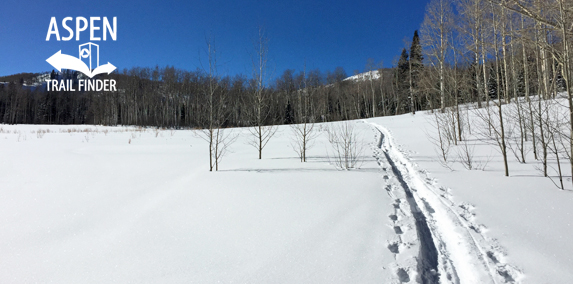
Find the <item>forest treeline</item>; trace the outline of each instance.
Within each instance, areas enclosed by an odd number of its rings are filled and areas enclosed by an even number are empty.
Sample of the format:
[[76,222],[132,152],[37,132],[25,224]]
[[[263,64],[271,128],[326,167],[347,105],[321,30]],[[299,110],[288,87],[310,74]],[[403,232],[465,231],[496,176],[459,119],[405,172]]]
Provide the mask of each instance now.
[[[0,78],[10,83],[0,84],[0,122],[11,124],[86,124],[154,126],[179,128],[184,127],[205,128],[205,118],[208,114],[208,103],[211,96],[224,99],[224,127],[250,126],[254,95],[259,88],[254,80],[242,75],[231,77],[217,77],[204,70],[189,71],[168,67],[132,68],[106,75],[99,75],[93,79],[116,79],[118,92],[49,92],[35,81],[40,74],[26,74]],[[341,67],[332,72],[322,73],[318,70],[296,72],[288,69],[278,78],[260,90],[265,98],[265,111],[272,114],[265,117],[262,124],[290,124],[301,121],[301,109],[304,103],[305,119],[316,122],[344,120],[371,117],[378,111],[377,115],[402,113],[394,109],[403,107],[400,98],[391,98],[392,86],[383,82],[392,82],[392,69],[373,70],[373,79],[361,81],[344,80],[349,76]],[[65,70],[61,73],[52,72],[51,77],[60,80],[78,80],[78,72]],[[383,74],[383,80],[377,79],[378,74]],[[386,104],[380,100],[386,96]]]

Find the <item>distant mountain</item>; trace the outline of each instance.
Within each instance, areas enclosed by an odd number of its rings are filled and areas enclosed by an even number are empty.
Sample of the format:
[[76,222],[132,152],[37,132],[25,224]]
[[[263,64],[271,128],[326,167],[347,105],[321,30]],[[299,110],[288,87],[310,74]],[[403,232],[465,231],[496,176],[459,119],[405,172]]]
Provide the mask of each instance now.
[[44,73],[21,73],[5,76],[0,77],[0,84],[6,84],[11,83],[20,84],[24,86],[37,86],[42,84],[47,78],[48,80],[51,73],[48,72]]
[[371,77],[375,80],[381,77],[380,76],[379,70],[374,70],[372,71],[362,73],[352,76],[351,76],[343,80],[346,81],[350,81],[348,80],[357,81],[361,81],[370,80]]

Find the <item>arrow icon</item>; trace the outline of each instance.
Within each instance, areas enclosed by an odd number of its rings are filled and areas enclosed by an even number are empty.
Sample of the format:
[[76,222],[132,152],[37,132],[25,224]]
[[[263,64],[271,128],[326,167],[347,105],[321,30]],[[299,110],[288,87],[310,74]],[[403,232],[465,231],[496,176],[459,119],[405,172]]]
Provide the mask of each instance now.
[[59,71],[61,72],[61,69],[66,69],[75,70],[83,73],[90,78],[92,78],[96,75],[104,73],[110,74],[112,72],[117,68],[110,63],[99,66],[92,72],[86,64],[80,59],[66,54],[62,54],[60,50],[46,60],[46,61]]
[[[115,70],[116,68],[115,66],[108,62],[107,64],[102,65],[98,66],[92,73],[94,77],[96,75],[99,74],[105,73],[109,74]],[[87,68],[87,66],[84,62],[84,64]],[[83,64],[83,61],[82,62]]]

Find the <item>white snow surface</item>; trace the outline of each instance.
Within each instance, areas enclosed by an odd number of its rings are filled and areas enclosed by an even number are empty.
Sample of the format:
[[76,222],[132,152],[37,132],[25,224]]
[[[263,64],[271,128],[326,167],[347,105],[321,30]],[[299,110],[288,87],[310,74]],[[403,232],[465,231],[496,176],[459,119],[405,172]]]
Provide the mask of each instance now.
[[466,170],[457,163],[451,164],[453,171],[440,166],[434,148],[427,138],[432,132],[430,113],[354,121],[365,146],[364,161],[360,169],[342,172],[329,163],[326,124],[320,125],[321,134],[308,154],[308,162],[302,164],[291,147],[290,128],[282,125],[263,153],[263,159],[258,161],[256,149],[246,143],[249,138],[247,129],[235,129],[240,135],[216,172],[208,172],[208,145],[191,130],[157,130],[152,128],[86,126],[0,125],[0,283],[30,283],[41,282],[70,283],[420,283],[425,276],[420,274],[421,248],[418,227],[413,214],[423,214],[437,253],[437,271],[433,271],[440,283],[573,283],[572,233],[573,192],[560,190],[536,168],[539,164],[531,159],[525,164],[510,160],[510,177],[504,177],[502,160],[493,146],[475,140],[476,160],[488,163],[483,170]]
[[[339,171],[327,162],[325,145],[326,135],[322,135],[309,153],[309,161],[302,164],[290,146],[290,128],[282,127],[264,151],[262,160],[258,160],[256,149],[246,144],[248,131],[241,128],[241,135],[217,172],[208,172],[208,145],[190,130],[172,131],[143,130],[129,127],[2,125],[0,136],[0,283],[264,283],[392,283],[397,278],[393,269],[394,255],[386,246],[396,236],[388,216],[392,213],[392,203],[383,189],[383,182],[378,166],[371,157],[358,171]],[[371,128],[362,122],[358,128],[372,137]]]
[[[509,153],[510,178],[503,175],[503,161],[497,147],[479,140],[473,135],[469,139],[475,148],[475,162],[486,165],[483,170],[467,170],[459,163],[451,164],[453,171],[440,165],[435,147],[427,138],[436,130],[431,126],[432,116],[429,112],[419,112],[415,115],[408,114],[392,117],[377,118],[369,120],[385,128],[406,160],[405,164],[409,171],[422,178],[413,180],[423,191],[418,190],[418,198],[426,198],[431,206],[440,205],[432,215],[425,212],[431,218],[443,209],[452,210],[459,218],[460,226],[453,230],[448,226],[446,218],[434,216],[437,237],[460,238],[460,247],[447,250],[452,260],[457,257],[466,258],[464,262],[452,263],[457,270],[473,261],[477,260],[474,256],[487,257],[485,263],[496,276],[491,280],[500,283],[510,282],[525,283],[573,283],[573,245],[571,241],[573,233],[573,193],[571,186],[570,170],[567,160],[563,160],[561,165],[566,176],[565,183],[567,190],[560,190],[554,185],[556,165],[555,160],[550,160],[550,174],[554,181],[544,177],[540,169],[541,163],[533,159],[533,154],[529,153],[526,164],[521,164]],[[475,282],[461,274],[461,283],[489,283],[490,281]],[[473,237],[475,246],[467,241],[467,231]],[[466,251],[468,243],[480,252]],[[483,265],[472,264],[474,272],[478,272]],[[455,146],[451,151],[453,157],[460,146]],[[444,241],[446,247],[453,242]],[[476,119],[470,112],[472,119]]]
[[359,81],[363,81],[370,80],[371,77],[374,80],[380,78],[379,70],[371,70],[373,71],[369,71],[351,76],[345,79],[344,80],[344,81],[348,80]]

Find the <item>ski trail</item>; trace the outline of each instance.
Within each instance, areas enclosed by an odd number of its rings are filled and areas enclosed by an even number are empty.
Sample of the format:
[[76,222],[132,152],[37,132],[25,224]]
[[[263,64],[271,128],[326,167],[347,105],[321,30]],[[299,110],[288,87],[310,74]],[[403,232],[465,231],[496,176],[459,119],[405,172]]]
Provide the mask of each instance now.
[[[451,196],[442,188],[437,189],[432,180],[424,177],[396,146],[388,130],[377,124],[368,122],[373,126],[379,136],[379,142],[375,153],[382,168],[385,163],[391,166],[390,178],[399,181],[389,185],[402,191],[410,208],[411,215],[415,221],[418,239],[420,243],[417,268],[417,283],[518,283],[522,275],[519,270],[502,262],[503,251],[493,240],[488,240],[482,230],[486,226],[473,224],[473,206],[466,204],[456,206],[451,200]],[[392,194],[397,194],[395,189]]]
[[418,278],[418,262],[417,255],[420,250],[420,244],[415,219],[412,213],[411,203],[407,201],[406,191],[402,190],[399,181],[394,177],[389,165],[386,164],[385,160],[381,158],[380,148],[373,145],[373,149],[374,155],[383,173],[383,177],[385,184],[385,189],[388,195],[393,201],[393,213],[388,216],[391,226],[396,234],[395,238],[389,239],[387,247],[394,255],[394,262],[388,266],[394,271],[395,277],[395,283],[411,283],[410,280]]

